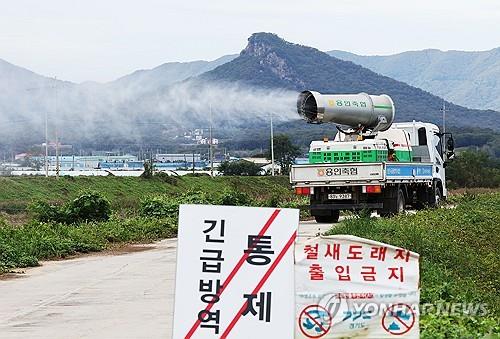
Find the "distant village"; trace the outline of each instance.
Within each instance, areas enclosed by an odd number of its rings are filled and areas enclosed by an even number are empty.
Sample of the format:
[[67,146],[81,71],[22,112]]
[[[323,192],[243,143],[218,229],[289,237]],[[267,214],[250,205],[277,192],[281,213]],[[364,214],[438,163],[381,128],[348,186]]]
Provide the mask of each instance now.
[[190,173],[212,173],[216,175],[218,166],[224,161],[247,160],[259,165],[265,174],[271,167],[270,160],[264,158],[240,157],[233,157],[226,153],[215,153],[214,150],[219,143],[219,139],[208,137],[203,129],[191,129],[177,136],[186,145],[206,145],[206,151],[174,153],[150,152],[133,154],[114,151],[94,151],[89,154],[75,154],[72,145],[51,141],[32,146],[32,151],[13,154],[0,160],[0,175],[25,175],[70,176],[99,175],[138,176],[143,173],[146,161],[151,163],[155,171],[178,175],[184,175]]

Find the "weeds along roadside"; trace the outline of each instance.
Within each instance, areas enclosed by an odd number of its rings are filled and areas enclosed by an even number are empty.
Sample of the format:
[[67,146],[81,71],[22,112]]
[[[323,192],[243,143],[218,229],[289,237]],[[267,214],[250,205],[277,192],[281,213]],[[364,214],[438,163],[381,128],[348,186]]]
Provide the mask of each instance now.
[[[84,190],[62,203],[51,203],[45,200],[37,199],[28,204],[29,220],[19,225],[11,225],[0,217],[0,274],[14,269],[38,265],[39,260],[59,258],[77,254],[99,251],[130,243],[143,243],[176,236],[178,206],[183,203],[246,206],[289,207],[294,208],[308,204],[303,198],[294,196],[290,188],[278,182],[269,188],[269,180],[256,177],[237,180],[237,178],[217,179],[225,185],[220,185],[204,178],[191,178],[187,180],[191,185],[187,186],[184,179],[168,179],[167,185],[182,186],[179,190],[163,189],[169,193],[145,193],[142,198],[133,204],[126,204],[123,208],[119,208],[103,194],[93,190]],[[268,187],[265,192],[264,186]]]
[[486,304],[487,315],[473,316],[465,313],[456,315],[437,314],[432,312],[421,315],[421,338],[467,338],[498,337],[500,332],[500,197],[500,193],[496,193],[456,194],[449,199],[454,208],[429,209],[412,214],[398,216],[391,218],[352,218],[345,220],[330,230],[327,234],[350,234],[379,241],[412,250],[420,254],[421,290],[421,304],[430,304],[439,307],[446,307],[454,303],[463,304]]

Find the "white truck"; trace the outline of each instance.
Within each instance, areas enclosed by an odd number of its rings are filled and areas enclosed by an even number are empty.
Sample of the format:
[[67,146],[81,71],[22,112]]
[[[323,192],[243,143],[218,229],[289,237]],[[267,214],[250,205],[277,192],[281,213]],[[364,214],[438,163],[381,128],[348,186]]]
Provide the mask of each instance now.
[[[331,122],[350,127],[346,130],[336,127],[339,131],[334,140],[312,141],[309,152],[309,164],[291,166],[290,180],[297,194],[310,196],[310,209],[317,222],[337,222],[341,210],[366,211],[376,210],[384,217],[402,212],[408,206],[418,209],[428,206],[437,206],[441,200],[447,196],[445,173],[446,164],[454,157],[454,142],[450,133],[441,133],[436,125],[430,123],[416,122],[393,123],[395,109],[391,98],[386,95],[375,96],[362,93],[353,95],[323,95],[317,92],[305,91],[300,94],[297,103],[298,112],[307,121],[311,123]],[[446,138],[446,150],[442,149]]]

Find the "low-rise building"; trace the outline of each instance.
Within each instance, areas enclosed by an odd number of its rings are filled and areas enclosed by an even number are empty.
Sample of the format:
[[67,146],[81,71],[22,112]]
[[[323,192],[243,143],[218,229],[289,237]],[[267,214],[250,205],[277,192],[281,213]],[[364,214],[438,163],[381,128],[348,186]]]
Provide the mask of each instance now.
[[165,163],[172,162],[200,162],[201,160],[201,154],[183,153],[179,153],[177,154],[156,154],[155,156],[155,160],[159,162]]

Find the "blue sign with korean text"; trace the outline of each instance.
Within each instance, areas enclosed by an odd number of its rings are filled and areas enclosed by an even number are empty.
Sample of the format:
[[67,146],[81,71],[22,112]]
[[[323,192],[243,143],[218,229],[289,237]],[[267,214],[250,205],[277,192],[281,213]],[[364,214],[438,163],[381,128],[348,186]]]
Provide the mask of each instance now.
[[432,176],[432,165],[396,165],[386,164],[386,177],[397,177],[399,176],[404,177],[427,177]]

